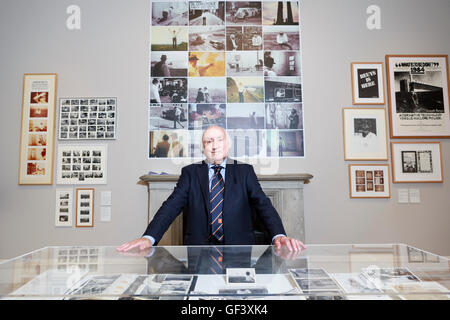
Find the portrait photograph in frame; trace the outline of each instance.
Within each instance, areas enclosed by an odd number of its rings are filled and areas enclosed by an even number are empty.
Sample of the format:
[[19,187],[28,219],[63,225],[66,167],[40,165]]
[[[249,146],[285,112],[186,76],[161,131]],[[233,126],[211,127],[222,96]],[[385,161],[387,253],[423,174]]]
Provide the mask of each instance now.
[[55,121],[56,93],[57,74],[24,74],[23,83],[22,110],[20,148],[19,172],[18,185],[49,185],[53,184],[53,160]]
[[384,87],[384,79],[383,62],[353,62],[351,65],[352,91],[353,105],[381,105],[385,104]]
[[76,227],[94,227],[94,188],[76,188]]
[[449,88],[448,61],[448,55],[386,55],[387,80],[390,132],[390,138],[450,138]]
[[349,164],[349,176],[350,198],[390,198],[390,187],[389,166],[386,164]]
[[393,183],[431,183],[435,182],[438,183],[443,182],[443,170],[442,165],[441,142],[391,142],[391,156],[393,176]]
[[343,120],[344,142],[344,158],[346,161],[351,160],[388,160],[387,134],[386,117],[386,112],[384,108],[343,108]]

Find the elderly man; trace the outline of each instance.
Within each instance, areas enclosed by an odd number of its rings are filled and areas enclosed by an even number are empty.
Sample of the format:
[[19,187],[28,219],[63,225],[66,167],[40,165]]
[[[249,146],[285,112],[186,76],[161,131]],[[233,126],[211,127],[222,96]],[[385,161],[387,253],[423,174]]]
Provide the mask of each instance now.
[[182,168],[181,175],[172,193],[157,212],[141,238],[125,243],[117,248],[120,253],[138,247],[141,251],[157,244],[171,224],[183,209],[183,231],[184,245],[254,245],[254,230],[252,222],[252,208],[254,208],[270,234],[273,244],[279,249],[285,246],[290,251],[298,252],[306,248],[300,241],[287,237],[280,218],[277,212],[261,188],[252,166],[228,159],[229,140],[224,129],[217,126],[210,126],[204,132],[202,138],[203,150],[206,160],[199,163],[195,163]]

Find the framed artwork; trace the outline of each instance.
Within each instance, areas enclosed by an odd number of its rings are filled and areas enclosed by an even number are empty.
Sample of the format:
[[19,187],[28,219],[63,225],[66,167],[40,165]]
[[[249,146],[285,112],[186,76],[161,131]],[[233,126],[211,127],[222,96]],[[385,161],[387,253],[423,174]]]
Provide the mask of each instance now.
[[345,160],[388,160],[386,113],[385,108],[343,108],[344,149],[344,156]]
[[390,198],[389,171],[389,166],[386,164],[372,165],[374,164],[349,164],[350,194],[350,198]]
[[23,83],[22,112],[21,128],[19,174],[18,185],[36,185],[53,184],[53,165],[54,135],[57,74],[24,74]]
[[448,61],[448,55],[386,55],[387,78],[390,131],[390,138],[450,138],[449,88]]
[[57,166],[57,184],[107,184],[107,145],[59,145],[57,156],[58,161]]
[[443,170],[442,165],[441,142],[391,142],[391,155],[393,175],[393,183],[422,182],[443,182]]
[[94,223],[93,218],[94,220],[94,188],[76,188],[76,227],[93,227]]
[[56,190],[56,194],[55,217],[55,226],[60,227],[68,227],[72,226],[72,218],[73,196],[73,192],[70,188],[66,190]]
[[59,128],[59,140],[85,140],[102,139],[111,140],[116,139],[116,135],[117,103],[117,99],[112,97],[106,98],[60,98]]
[[365,63],[361,62],[351,62],[352,89],[353,105],[362,105],[371,104],[369,105],[385,104],[384,89],[384,81],[383,62],[369,62]]

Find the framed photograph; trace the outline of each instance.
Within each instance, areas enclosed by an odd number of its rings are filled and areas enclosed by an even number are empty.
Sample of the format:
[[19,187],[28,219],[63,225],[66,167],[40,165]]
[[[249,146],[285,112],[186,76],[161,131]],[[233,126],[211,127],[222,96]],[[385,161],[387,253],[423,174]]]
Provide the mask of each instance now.
[[76,188],[76,227],[93,227],[94,223],[94,188]]
[[56,183],[59,184],[107,184],[107,145],[59,145],[58,150],[57,178]]
[[20,149],[19,177],[18,181],[19,185],[36,185],[53,184],[53,162],[55,115],[56,97],[56,90],[57,74],[24,74],[23,83],[22,112],[21,128]]
[[384,81],[383,62],[370,62],[366,63],[358,62],[351,63],[352,89],[353,105],[362,105],[371,104],[369,105],[385,104],[384,89]]
[[450,138],[449,88],[448,61],[448,55],[386,55],[388,97],[390,128],[390,138]]
[[386,112],[384,108],[343,108],[344,151],[344,160],[388,160],[387,134],[386,117]]
[[443,182],[443,170],[442,165],[441,142],[391,142],[391,155],[393,175],[393,183],[422,182]]
[[349,164],[350,194],[350,198],[390,198],[390,187],[389,183],[390,179],[389,174],[389,166],[386,164],[372,165],[374,164]]
[[73,191],[70,189],[66,190],[56,190],[55,218],[55,227],[72,227],[72,218],[73,196]]
[[116,139],[117,99],[113,97],[105,98],[60,98],[59,128],[59,140],[87,140],[100,139],[111,140]]

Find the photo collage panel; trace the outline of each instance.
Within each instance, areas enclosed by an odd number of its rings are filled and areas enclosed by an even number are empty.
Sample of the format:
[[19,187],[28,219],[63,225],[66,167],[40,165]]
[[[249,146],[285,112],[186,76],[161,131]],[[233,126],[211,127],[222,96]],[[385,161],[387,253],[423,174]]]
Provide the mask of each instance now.
[[304,139],[300,31],[300,5],[297,1],[151,1],[150,59],[148,129],[148,158],[202,157],[202,131],[213,124],[225,129],[231,139],[230,157],[304,157]]

